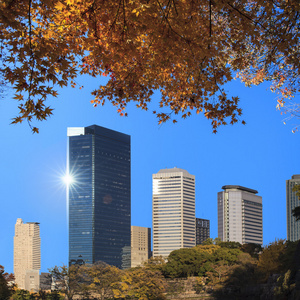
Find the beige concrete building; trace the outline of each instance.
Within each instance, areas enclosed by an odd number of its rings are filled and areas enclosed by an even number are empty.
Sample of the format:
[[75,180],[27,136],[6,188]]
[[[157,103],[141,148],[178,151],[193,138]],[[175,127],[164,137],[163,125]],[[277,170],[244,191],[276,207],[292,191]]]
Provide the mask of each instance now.
[[222,187],[223,191],[218,193],[218,237],[223,241],[227,241],[238,242],[242,244],[249,243],[263,244],[262,206],[262,197],[255,194],[259,193],[255,190],[236,185],[227,185]]
[[25,289],[29,291],[39,291],[40,287],[40,279],[39,270],[26,270],[25,279]]
[[28,290],[39,291],[39,279],[40,259],[41,261],[40,252],[40,232],[39,223],[33,222],[23,223],[22,219],[18,218],[15,225],[14,248],[14,269],[15,281],[19,288]]
[[153,174],[153,204],[152,208],[153,212],[153,257],[157,257],[159,256],[166,257],[174,250],[182,248],[189,248],[195,246],[195,176],[191,175],[185,170],[177,168],[171,169],[162,169],[157,174]]
[[131,226],[131,267],[133,267],[140,266],[143,262],[148,260],[151,256],[151,230],[150,228],[135,226]]

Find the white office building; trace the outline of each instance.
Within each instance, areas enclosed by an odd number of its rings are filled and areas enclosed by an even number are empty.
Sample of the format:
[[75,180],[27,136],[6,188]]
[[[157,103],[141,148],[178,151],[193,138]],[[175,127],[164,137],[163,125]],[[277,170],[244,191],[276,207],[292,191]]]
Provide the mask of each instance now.
[[222,187],[223,191],[218,193],[218,237],[223,241],[229,241],[238,242],[242,244],[249,243],[263,244],[262,206],[262,197],[257,195],[258,191],[237,185],[227,185]]
[[157,257],[159,256],[166,257],[174,250],[182,248],[189,248],[195,246],[195,176],[191,175],[185,170],[177,168],[171,169],[162,169],[157,174],[153,174],[153,201],[152,205],[153,217],[153,257]]

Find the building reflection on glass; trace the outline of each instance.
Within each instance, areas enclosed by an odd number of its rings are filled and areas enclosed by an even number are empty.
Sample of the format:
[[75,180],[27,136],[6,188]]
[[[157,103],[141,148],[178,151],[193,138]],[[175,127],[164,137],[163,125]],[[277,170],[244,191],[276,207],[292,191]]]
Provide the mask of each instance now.
[[69,143],[68,156],[68,169],[74,178],[75,184],[69,184],[69,265],[78,262],[78,256],[84,262],[94,263],[100,261],[122,268],[130,267],[130,247],[131,203],[130,136],[125,134],[98,126],[93,125],[85,127],[68,128]]

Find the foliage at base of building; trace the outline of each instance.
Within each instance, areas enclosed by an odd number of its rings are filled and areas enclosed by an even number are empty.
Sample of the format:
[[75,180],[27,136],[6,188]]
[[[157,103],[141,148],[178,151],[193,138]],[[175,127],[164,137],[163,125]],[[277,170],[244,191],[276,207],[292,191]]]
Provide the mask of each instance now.
[[[203,297],[216,300],[237,299],[267,299],[280,300],[289,299],[293,300],[300,299],[300,243],[277,240],[262,249],[256,245],[239,245],[235,243],[210,243],[192,248],[175,250],[169,256],[167,262],[162,258],[152,258],[142,266],[124,270],[119,269],[101,262],[92,265],[88,264],[56,267],[50,270],[55,281],[56,291],[48,292],[30,293],[23,290],[16,290],[11,300],[60,300],[64,299],[73,300],[104,299],[133,300],[139,299],[144,300],[189,299],[199,299]],[[2,297],[1,299],[10,299]]]

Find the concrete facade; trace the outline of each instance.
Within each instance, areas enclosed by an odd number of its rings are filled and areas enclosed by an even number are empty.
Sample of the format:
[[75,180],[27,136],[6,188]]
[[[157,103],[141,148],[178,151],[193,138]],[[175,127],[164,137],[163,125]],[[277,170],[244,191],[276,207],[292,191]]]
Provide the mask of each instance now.
[[222,187],[223,191],[218,193],[218,237],[223,241],[231,241],[238,242],[242,244],[249,243],[263,244],[262,210],[262,197],[255,194],[259,193],[255,190],[236,185],[227,185]]
[[191,175],[185,170],[177,168],[171,169],[162,169],[157,174],[153,174],[153,194],[152,211],[153,215],[152,219],[153,223],[153,257],[157,257],[159,256],[166,257],[174,250],[182,248],[189,248],[196,245],[195,238],[195,176]]
[[151,230],[150,228],[135,226],[131,226],[131,267],[136,267],[142,265],[142,263],[148,260],[151,256]]
[[298,196],[296,196],[296,192],[292,191],[293,187],[298,184],[300,184],[300,175],[293,175],[291,179],[290,180],[286,180],[286,197],[287,219],[287,240],[292,241],[296,241],[300,239],[300,221],[297,222],[294,216],[292,215],[292,211],[295,207],[300,206],[300,201]]
[[42,272],[41,271],[40,278],[40,289],[46,291],[51,291],[53,282],[52,281],[52,275],[50,273]]
[[23,223],[22,219],[18,218],[15,225],[14,248],[14,269],[15,281],[19,288],[28,290],[39,291],[39,272],[41,263],[40,246],[40,230],[39,223],[33,222]]
[[39,291],[40,287],[40,279],[39,270],[26,270],[25,279],[25,289],[29,291],[35,291],[35,292]]

